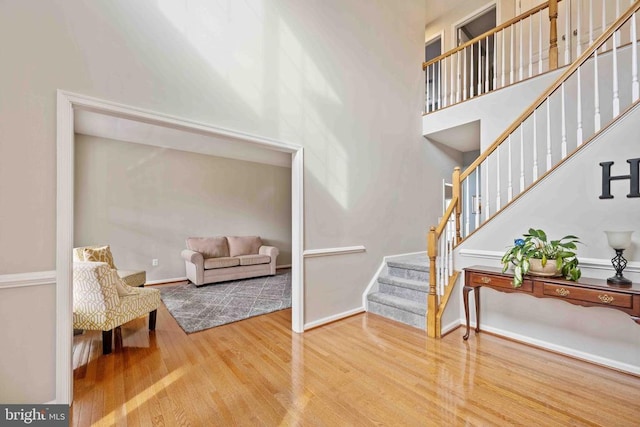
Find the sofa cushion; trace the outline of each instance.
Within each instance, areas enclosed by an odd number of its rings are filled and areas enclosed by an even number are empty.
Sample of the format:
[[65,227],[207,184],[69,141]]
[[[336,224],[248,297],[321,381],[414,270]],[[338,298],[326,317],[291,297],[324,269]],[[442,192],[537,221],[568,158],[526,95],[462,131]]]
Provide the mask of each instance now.
[[240,262],[238,258],[228,257],[219,257],[215,258],[206,258],[204,261],[204,270],[213,269],[224,268],[228,267],[232,267],[240,265]]
[[229,246],[229,256],[233,257],[243,255],[258,254],[259,249],[262,244],[262,239],[258,236],[228,236],[227,239]]
[[241,266],[252,265],[263,264],[267,264],[271,262],[271,257],[267,255],[253,254],[248,255],[242,255],[237,257],[239,260]]
[[186,239],[187,248],[193,251],[202,253],[204,258],[229,257],[229,248],[227,242],[227,238],[223,236],[218,237],[208,237],[204,238],[192,237]]
[[108,264],[111,269],[116,269],[110,249],[108,245],[107,246],[97,247],[85,247],[83,250],[83,255],[84,261],[89,262],[104,262]]

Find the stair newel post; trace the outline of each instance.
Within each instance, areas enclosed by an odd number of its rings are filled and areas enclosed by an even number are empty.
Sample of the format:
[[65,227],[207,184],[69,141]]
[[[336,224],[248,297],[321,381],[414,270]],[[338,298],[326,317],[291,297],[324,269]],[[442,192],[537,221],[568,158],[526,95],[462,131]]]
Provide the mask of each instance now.
[[433,338],[437,337],[438,333],[436,330],[436,322],[438,306],[438,297],[436,291],[436,278],[437,270],[436,266],[437,250],[437,236],[436,229],[433,225],[429,231],[427,239],[427,252],[429,259],[429,291],[427,299],[427,335]]
[[461,233],[461,225],[460,218],[462,210],[462,205],[461,188],[462,184],[460,178],[460,167],[455,167],[452,177],[452,196],[453,200],[457,200],[456,204],[455,213],[456,240],[455,243],[458,244],[462,240]]
[[548,8],[550,24],[550,32],[549,63],[549,70],[555,70],[558,66],[558,46],[557,29],[558,7],[558,0],[549,0],[549,8]]

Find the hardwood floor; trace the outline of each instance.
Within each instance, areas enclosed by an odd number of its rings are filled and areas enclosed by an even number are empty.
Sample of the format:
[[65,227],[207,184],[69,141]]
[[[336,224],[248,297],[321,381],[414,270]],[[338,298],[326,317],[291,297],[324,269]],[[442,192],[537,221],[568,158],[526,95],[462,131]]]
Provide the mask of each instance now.
[[575,425],[638,426],[640,417],[640,378],[582,362],[485,334],[472,336],[467,343],[462,340],[462,328],[439,340],[429,339],[424,332],[369,314],[362,314],[297,335],[290,332],[290,309],[197,333],[186,335],[162,305],[158,312],[156,332],[148,334],[146,319],[137,319],[122,327],[123,346],[117,345],[111,355],[101,355],[101,333],[89,332],[74,338],[74,403],[72,409],[72,425],[192,426],[263,425],[269,426],[422,425],[446,426],[463,425],[511,425],[540,426]]

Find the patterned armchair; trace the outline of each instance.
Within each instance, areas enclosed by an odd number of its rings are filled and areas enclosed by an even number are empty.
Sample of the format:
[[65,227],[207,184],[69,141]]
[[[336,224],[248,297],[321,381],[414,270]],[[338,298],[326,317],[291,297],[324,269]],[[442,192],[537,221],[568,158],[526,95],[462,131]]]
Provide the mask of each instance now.
[[157,309],[161,302],[159,289],[131,287],[123,283],[114,269],[110,268],[108,264],[103,262],[73,262],[73,329],[101,330],[103,337],[103,354],[108,354],[112,352],[113,329],[131,320],[149,314],[149,330],[155,330]]
[[[83,247],[77,247],[73,249],[73,262],[86,261],[107,262],[112,268],[116,269],[119,277],[124,280],[127,285],[133,287],[144,286],[146,279],[146,271],[126,270],[118,269],[115,265],[110,250],[109,246],[100,247],[96,246],[87,246]],[[84,249],[88,249],[87,253]]]

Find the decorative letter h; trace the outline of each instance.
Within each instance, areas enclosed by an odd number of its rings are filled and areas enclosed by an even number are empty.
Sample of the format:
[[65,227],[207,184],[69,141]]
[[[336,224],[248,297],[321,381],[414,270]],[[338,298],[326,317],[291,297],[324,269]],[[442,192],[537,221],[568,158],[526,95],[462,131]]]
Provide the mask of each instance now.
[[619,180],[630,179],[630,192],[626,197],[631,198],[640,197],[640,158],[626,160],[630,165],[630,175],[625,175],[611,176],[611,167],[614,163],[613,161],[605,162],[601,162],[599,166],[602,166],[602,194],[598,197],[601,199],[611,199],[615,197],[611,193],[610,185],[612,180]]

